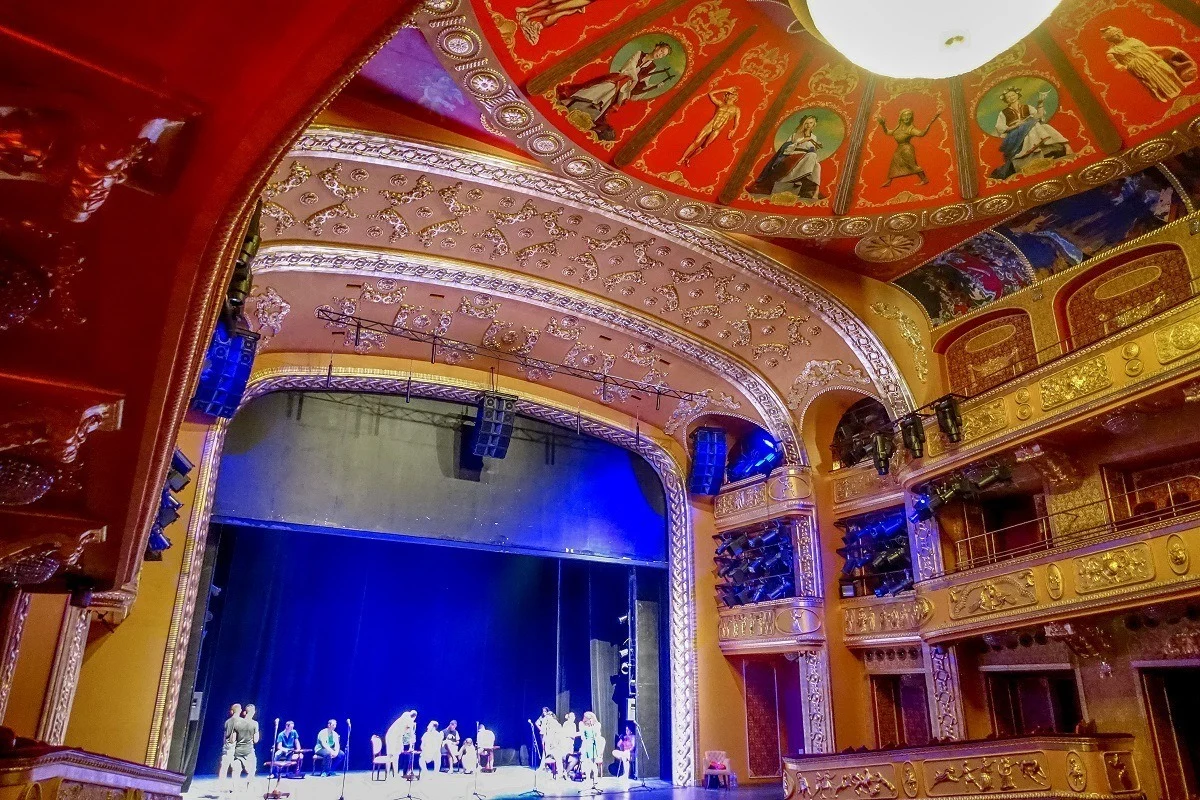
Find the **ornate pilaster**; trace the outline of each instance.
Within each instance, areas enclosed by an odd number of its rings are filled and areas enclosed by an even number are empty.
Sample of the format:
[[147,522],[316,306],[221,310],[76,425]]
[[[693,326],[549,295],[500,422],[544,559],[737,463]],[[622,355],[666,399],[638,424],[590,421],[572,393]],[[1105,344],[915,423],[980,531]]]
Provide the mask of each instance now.
[[802,688],[802,707],[804,718],[805,753],[809,754],[834,752],[833,723],[828,654],[826,648],[801,651],[799,655],[800,677]]
[[81,665],[92,615],[91,610],[67,604],[64,612],[49,682],[36,735],[37,739],[51,745],[63,745],[77,686]]
[[11,690],[23,632],[32,596],[16,587],[11,587],[4,590],[0,597],[0,719],[4,719]]
[[957,658],[954,648],[937,645],[924,645],[927,687],[930,706],[932,735],[936,738],[955,740],[963,739],[965,735],[963,722],[964,716]]

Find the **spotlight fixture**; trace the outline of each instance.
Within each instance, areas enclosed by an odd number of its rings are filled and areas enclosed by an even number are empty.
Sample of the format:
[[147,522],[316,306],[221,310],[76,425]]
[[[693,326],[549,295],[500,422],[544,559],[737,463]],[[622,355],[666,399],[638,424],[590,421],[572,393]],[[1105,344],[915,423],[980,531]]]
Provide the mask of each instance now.
[[913,458],[922,458],[926,436],[922,417],[914,413],[902,417],[899,422],[904,447],[909,451]]
[[170,467],[160,495],[160,504],[151,529],[144,555],[144,561],[162,561],[162,552],[172,546],[170,539],[165,535],[164,530],[179,519],[183,502],[173,495],[188,485],[190,480],[189,475],[194,466],[177,448],[173,454]]
[[932,405],[939,427],[951,443],[959,443],[962,438],[962,418],[957,398],[953,395],[947,395],[934,401]]
[[890,472],[890,460],[895,452],[895,442],[891,431],[880,431],[873,434],[873,441],[872,456],[874,465],[879,475],[884,476]]
[[973,481],[973,487],[975,491],[980,491],[996,483],[1011,480],[1011,473],[1005,466],[999,463],[993,463],[989,471],[985,473]]

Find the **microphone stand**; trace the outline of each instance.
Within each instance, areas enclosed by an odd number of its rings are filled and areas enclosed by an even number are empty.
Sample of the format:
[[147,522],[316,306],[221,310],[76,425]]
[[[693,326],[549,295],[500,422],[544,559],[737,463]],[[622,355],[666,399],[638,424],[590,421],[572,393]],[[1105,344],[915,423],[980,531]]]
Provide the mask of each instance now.
[[629,787],[626,791],[632,791],[639,790],[650,791],[652,787],[649,787],[646,782],[645,772],[642,765],[642,758],[641,754],[642,748],[642,739],[639,727],[634,752],[634,758],[636,767],[640,781],[638,786]]
[[347,725],[346,745],[343,751],[343,772],[341,790],[338,800],[345,800],[344,791],[347,775],[352,729],[351,721],[348,717],[346,721]]
[[544,797],[547,795],[538,788],[538,772],[539,774],[542,759],[541,750],[538,744],[538,740],[537,731],[532,720],[528,720],[533,738],[533,759],[537,761],[537,765],[534,769],[532,789],[522,793],[517,796],[522,796],[531,794],[538,797]]
[[[282,793],[279,788],[282,780],[282,771],[278,764],[277,747],[279,731],[279,718],[274,718],[274,735],[270,747],[270,761],[272,765],[269,769],[267,791],[264,795],[264,800],[280,800],[284,797],[290,797],[290,793]],[[275,786],[272,790],[272,773],[274,772]]]
[[486,796],[479,792],[479,774],[482,769],[482,760],[479,755],[478,734],[480,728],[477,720],[475,726],[476,733],[475,737],[476,757],[476,763],[473,772],[473,789],[472,796],[478,800],[487,800]]
[[414,740],[406,752],[403,746],[401,748],[401,755],[407,753],[409,759],[403,777],[407,782],[407,790],[405,794],[400,796],[397,800],[425,800],[419,795],[415,795],[412,791],[413,782],[417,779],[417,766],[423,771],[423,765],[416,760],[420,758],[420,753],[414,732]]

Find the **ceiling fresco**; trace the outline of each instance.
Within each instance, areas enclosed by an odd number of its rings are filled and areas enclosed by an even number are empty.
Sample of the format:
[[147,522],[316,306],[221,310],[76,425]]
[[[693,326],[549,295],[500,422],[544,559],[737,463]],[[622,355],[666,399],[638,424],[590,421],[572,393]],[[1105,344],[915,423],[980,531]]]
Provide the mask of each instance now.
[[[677,365],[689,361],[718,380],[671,382],[674,388],[698,392],[708,388],[736,398],[735,385],[743,388],[743,414],[758,419],[798,454],[792,409],[802,409],[814,387],[799,377],[812,363],[842,365],[827,382],[875,393],[899,413],[912,405],[895,365],[869,329],[836,299],[775,262],[723,238],[618,207],[542,170],[463,151],[332,128],[314,128],[297,144],[264,192],[264,238],[270,246],[256,260],[256,271],[338,272],[426,282],[454,289],[438,307],[422,302],[427,325],[435,311],[454,311],[464,290],[523,301],[573,317],[593,330],[623,331],[634,337],[627,343],[594,346],[594,363],[622,367],[625,351],[648,345]],[[501,315],[511,325],[492,332],[516,348],[527,342],[529,355],[554,360],[568,353],[543,353],[560,346],[548,332],[549,318],[519,324]],[[348,301],[366,308],[373,300],[346,295],[344,287],[318,303],[341,309]],[[342,340],[338,347],[377,347],[378,342]],[[410,312],[399,325],[406,326],[421,316]]]
[[[742,0],[428,0],[415,20],[454,82],[480,105],[489,124],[543,163],[607,197],[657,216],[757,235],[805,239],[893,237],[859,249],[860,262],[931,256],[919,232],[993,221],[1141,170],[1193,144],[1200,91],[1196,61],[1200,54],[1200,8],[1185,0],[1066,0],[1042,27],[992,62],[960,78],[938,81],[888,79],[863,72],[798,25],[781,2]],[[959,242],[983,226],[959,233]]]

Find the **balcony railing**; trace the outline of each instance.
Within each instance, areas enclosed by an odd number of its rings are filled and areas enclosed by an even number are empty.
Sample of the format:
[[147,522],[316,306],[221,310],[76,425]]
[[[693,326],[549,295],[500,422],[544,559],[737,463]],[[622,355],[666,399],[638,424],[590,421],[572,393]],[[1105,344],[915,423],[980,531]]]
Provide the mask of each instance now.
[[[1200,516],[1200,476],[1187,475],[1143,487],[997,529],[971,535],[955,542],[955,565],[945,573],[958,572],[1011,560],[1018,557],[1061,548],[1078,547],[1129,533],[1150,525],[1157,525],[1170,520]],[[1023,540],[1020,544],[1008,545],[1012,539]],[[1092,522],[1098,518],[1104,519],[1101,523]]]
[[1077,331],[1024,357],[1001,365],[989,371],[977,374],[971,382],[971,389],[964,392],[968,399],[984,394],[1035,369],[1063,358],[1082,348],[1100,341],[1135,324],[1167,314],[1185,304],[1200,294],[1200,278],[1192,278],[1189,282],[1189,295],[1176,302],[1162,307],[1155,301],[1142,303],[1100,320],[1096,324]]

